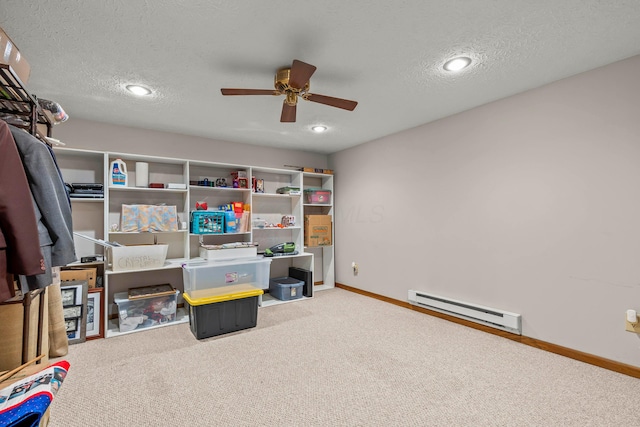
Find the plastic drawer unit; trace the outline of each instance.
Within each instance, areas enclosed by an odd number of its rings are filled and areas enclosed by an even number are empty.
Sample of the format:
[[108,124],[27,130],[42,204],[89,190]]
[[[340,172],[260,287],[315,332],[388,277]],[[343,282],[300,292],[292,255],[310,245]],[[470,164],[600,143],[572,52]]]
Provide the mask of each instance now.
[[198,339],[202,339],[250,328],[255,327],[257,323],[258,300],[264,291],[249,284],[237,284],[196,291],[192,293],[184,293],[183,297],[189,308],[189,314],[190,328],[194,336]]

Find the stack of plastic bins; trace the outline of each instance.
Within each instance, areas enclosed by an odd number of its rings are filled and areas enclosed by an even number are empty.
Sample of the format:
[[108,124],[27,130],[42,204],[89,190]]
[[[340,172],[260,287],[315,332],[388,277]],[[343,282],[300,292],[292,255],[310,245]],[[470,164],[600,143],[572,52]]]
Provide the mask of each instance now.
[[189,307],[189,315],[191,331],[197,339],[207,338],[257,326],[257,312],[259,299],[263,292],[262,288],[267,288],[269,283],[269,273],[271,260],[261,257],[184,265],[183,270],[183,279],[185,290],[182,296]]

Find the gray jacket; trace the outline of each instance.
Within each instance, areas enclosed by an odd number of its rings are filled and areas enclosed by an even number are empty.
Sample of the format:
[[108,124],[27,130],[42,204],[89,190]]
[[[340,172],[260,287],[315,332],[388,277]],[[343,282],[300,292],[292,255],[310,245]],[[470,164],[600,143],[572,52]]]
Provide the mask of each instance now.
[[30,134],[13,126],[9,126],[17,146],[29,184],[32,193],[41,249],[45,258],[47,273],[35,276],[21,277],[22,290],[33,290],[51,285],[51,267],[62,266],[77,260],[74,243],[71,210],[64,184],[61,179],[59,170],[47,146],[42,142]]

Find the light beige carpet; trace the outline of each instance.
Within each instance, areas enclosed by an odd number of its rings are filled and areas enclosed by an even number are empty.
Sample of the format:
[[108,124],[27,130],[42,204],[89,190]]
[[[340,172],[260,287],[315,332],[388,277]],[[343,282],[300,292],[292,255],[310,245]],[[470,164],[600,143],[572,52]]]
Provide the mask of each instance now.
[[184,324],[70,346],[67,358],[71,364],[70,372],[52,406],[50,427],[97,426],[605,426],[640,426],[639,380],[449,322],[340,289],[318,292],[312,299],[259,309],[257,328],[198,341]]

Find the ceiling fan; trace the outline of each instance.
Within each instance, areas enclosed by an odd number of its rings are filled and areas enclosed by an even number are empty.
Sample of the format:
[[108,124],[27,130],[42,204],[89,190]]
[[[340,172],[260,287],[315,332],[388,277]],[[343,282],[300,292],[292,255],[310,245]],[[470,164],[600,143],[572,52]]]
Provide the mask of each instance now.
[[276,96],[285,95],[280,122],[296,122],[296,109],[298,98],[347,110],[353,111],[357,105],[357,102],[349,100],[322,95],[309,93],[309,80],[312,75],[316,71],[316,67],[298,60],[294,60],[290,68],[283,68],[278,70],[275,76],[275,90],[266,89],[247,89],[221,88],[222,95],[271,95]]

